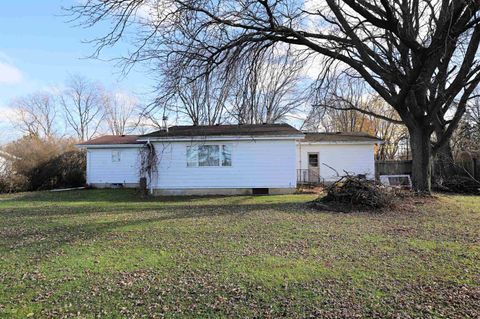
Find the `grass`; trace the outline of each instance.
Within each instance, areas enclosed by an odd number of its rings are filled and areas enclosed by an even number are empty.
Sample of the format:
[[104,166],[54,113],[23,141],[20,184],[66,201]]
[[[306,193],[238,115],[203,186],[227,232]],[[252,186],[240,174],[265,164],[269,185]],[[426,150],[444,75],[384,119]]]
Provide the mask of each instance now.
[[480,291],[480,197],[438,195],[436,200],[413,202],[403,209],[380,214],[366,213],[330,213],[311,210],[305,204],[313,195],[168,198],[140,199],[130,190],[91,190],[60,193],[41,192],[0,196],[0,317],[85,317],[196,317],[200,318],[219,317],[376,317],[479,318]]

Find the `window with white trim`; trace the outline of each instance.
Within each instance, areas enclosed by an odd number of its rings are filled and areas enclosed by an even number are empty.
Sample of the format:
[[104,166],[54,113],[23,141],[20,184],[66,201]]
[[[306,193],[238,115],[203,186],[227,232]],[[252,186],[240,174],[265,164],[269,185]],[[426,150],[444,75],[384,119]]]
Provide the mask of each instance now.
[[111,155],[112,162],[120,162],[121,158],[120,153],[120,151],[113,151],[112,150]]
[[197,146],[187,146],[187,167],[199,167],[232,166],[232,149],[230,145],[199,145]]

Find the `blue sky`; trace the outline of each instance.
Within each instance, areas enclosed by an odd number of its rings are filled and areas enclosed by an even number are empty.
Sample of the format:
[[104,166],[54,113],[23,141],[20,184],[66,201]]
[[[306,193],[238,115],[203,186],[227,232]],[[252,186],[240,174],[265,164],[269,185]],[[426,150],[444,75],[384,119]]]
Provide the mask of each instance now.
[[67,7],[76,0],[23,0],[11,1],[0,1],[0,144],[16,137],[6,120],[7,114],[12,111],[7,107],[13,98],[38,91],[60,86],[70,74],[80,74],[107,86],[130,91],[144,97],[151,89],[153,84],[145,71],[138,68],[134,69],[127,76],[122,76],[114,61],[105,61],[112,58],[121,56],[127,52],[128,48],[125,44],[118,45],[104,53],[101,57],[103,61],[86,58],[93,52],[93,46],[83,42],[105,33],[106,29],[100,26],[89,29],[75,26],[71,23],[67,23],[68,19],[61,7]]

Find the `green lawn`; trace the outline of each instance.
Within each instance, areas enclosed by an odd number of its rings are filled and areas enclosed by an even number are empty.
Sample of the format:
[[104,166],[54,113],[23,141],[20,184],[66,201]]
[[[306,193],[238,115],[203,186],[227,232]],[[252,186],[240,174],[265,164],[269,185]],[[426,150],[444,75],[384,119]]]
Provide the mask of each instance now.
[[365,213],[330,213],[311,210],[305,205],[314,195],[139,199],[131,190],[91,190],[64,193],[39,193],[0,195],[0,317],[164,317],[331,317],[460,318],[480,316],[480,197],[442,196],[426,203],[409,199],[409,207],[381,214]]

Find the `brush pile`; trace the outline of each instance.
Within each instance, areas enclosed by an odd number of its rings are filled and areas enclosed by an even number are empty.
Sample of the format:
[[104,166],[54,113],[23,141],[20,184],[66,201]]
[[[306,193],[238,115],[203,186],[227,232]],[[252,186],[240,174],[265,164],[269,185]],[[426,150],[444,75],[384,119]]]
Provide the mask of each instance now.
[[311,203],[314,208],[321,209],[337,210],[354,209],[378,209],[387,207],[393,204],[393,195],[386,189],[378,184],[374,181],[368,180],[355,176],[348,175],[343,177],[331,185],[326,188],[326,196],[319,198]]
[[461,194],[469,194],[476,195],[480,194],[480,181],[468,176],[455,175],[450,177],[442,182],[441,184],[434,184],[435,190],[439,191],[456,193]]

